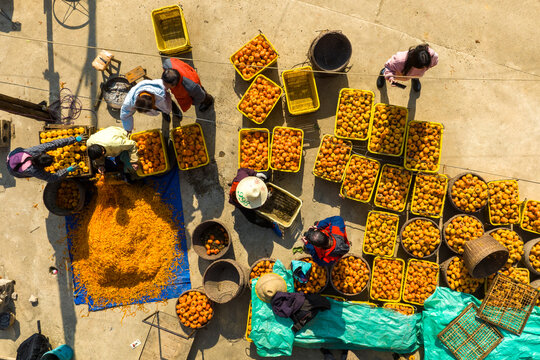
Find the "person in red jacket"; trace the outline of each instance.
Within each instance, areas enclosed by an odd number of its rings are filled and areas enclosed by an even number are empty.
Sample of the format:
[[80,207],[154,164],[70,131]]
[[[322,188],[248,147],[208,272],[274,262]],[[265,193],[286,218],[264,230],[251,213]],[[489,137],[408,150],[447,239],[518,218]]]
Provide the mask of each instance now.
[[[181,60],[174,58],[164,59],[163,66],[164,70],[162,74],[162,79],[166,87],[171,90],[181,108],[182,112],[186,111],[193,105],[199,105],[198,110],[203,112],[209,109],[212,105],[214,101],[213,97],[205,91],[201,84],[199,77],[195,70],[190,66]],[[173,114],[181,118],[181,113],[177,109],[173,109]]]
[[304,243],[304,249],[308,251],[316,263],[322,266],[330,266],[338,260],[348,252],[350,248],[350,244],[347,237],[345,225],[343,218],[339,216],[333,216],[315,223],[315,226],[309,228],[302,239]]

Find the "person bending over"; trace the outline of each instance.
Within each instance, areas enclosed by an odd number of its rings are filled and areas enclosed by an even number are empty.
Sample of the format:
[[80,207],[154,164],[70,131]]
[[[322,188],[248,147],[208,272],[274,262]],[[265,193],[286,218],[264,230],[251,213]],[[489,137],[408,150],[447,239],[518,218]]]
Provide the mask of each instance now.
[[349,251],[350,247],[346,232],[345,224],[343,218],[339,216],[333,216],[317,222],[305,232],[302,239],[304,243],[304,250],[311,254],[314,261],[321,266],[330,266],[338,260]]
[[106,157],[117,158],[117,163],[123,165],[121,171],[128,172],[132,169],[136,171],[138,167],[137,145],[135,141],[129,139],[127,131],[119,127],[111,126],[97,132],[90,136],[87,141],[89,157],[93,160],[93,165],[97,168],[99,173],[103,174],[105,171]]

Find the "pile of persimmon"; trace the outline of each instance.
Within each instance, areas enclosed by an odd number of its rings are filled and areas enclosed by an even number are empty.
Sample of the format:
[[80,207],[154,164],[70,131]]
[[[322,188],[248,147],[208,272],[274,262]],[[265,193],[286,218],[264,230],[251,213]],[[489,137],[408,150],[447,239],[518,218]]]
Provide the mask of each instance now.
[[405,280],[403,292],[403,300],[409,302],[415,303],[423,305],[424,301],[434,293],[437,286],[439,267],[437,263],[411,260],[409,264]]
[[437,123],[415,121],[410,123],[406,147],[405,164],[406,168],[422,171],[435,171],[437,170],[440,158],[440,154],[442,130],[442,125]]
[[414,310],[415,309],[410,306],[404,304],[394,303],[385,303],[382,308],[386,308],[391,309],[400,313],[404,315],[412,315],[414,314]]
[[137,142],[139,161],[142,172],[146,175],[165,170],[166,166],[165,155],[161,140],[160,133],[156,131],[133,135],[131,138]]
[[352,256],[345,256],[336,262],[332,269],[331,275],[332,283],[336,289],[344,293],[354,295],[363,291],[366,287],[369,280],[370,274],[369,270],[365,262],[360,258]]
[[487,183],[471,173],[465,175],[453,183],[451,190],[451,198],[456,207],[462,211],[470,213],[475,212],[483,208],[486,204],[488,200],[488,188]]
[[364,239],[363,244],[363,251],[368,254],[384,256],[392,256],[393,254],[399,220],[398,215],[387,214],[380,212],[370,212],[367,219]]
[[208,255],[215,255],[222,251],[228,244],[228,238],[227,234],[224,235],[227,236],[223,239],[218,239],[213,235],[209,235],[207,239],[205,241],[205,245],[206,251]]
[[252,320],[251,322],[252,316],[252,305],[250,300],[250,303],[248,311],[247,325],[246,332],[246,336],[248,339],[251,332],[252,328]]
[[520,218],[518,185],[515,180],[507,180],[488,183],[489,199],[489,211],[490,219],[493,224],[519,224]]
[[244,80],[250,80],[259,70],[268,65],[277,57],[277,54],[270,43],[261,35],[259,35],[245,45],[233,55],[231,60],[233,61],[234,65],[241,73]]
[[407,114],[407,110],[396,106],[384,104],[376,104],[374,113],[371,134],[368,146],[368,151],[391,155],[401,155],[402,147],[406,125]]
[[449,222],[444,230],[447,244],[455,251],[461,255],[464,251],[464,246],[465,242],[476,239],[484,234],[482,223],[476,217],[465,215],[455,217]]
[[265,274],[273,272],[273,268],[275,261],[271,260],[263,260],[254,265],[250,273],[250,280],[257,278]]
[[[513,279],[525,284],[529,284],[530,282],[528,269],[516,267],[506,265],[497,272],[500,273]],[[486,286],[487,290],[490,288],[495,278],[496,274],[494,274],[487,277]]]
[[441,236],[439,230],[432,221],[425,219],[417,218],[407,224],[403,230],[401,236],[401,240],[404,247],[407,251],[415,257],[420,258],[426,257],[433,254],[441,242]]
[[524,244],[519,235],[515,231],[508,229],[504,228],[500,228],[490,233],[491,236],[496,239],[499,243],[507,248],[509,252],[508,264],[511,265],[520,261],[524,253],[523,248]]
[[255,80],[243,97],[239,105],[241,112],[254,122],[258,124],[262,124],[281,95],[281,88],[280,88],[269,81],[263,76],[259,75]]
[[411,204],[411,212],[416,214],[433,217],[440,217],[442,213],[444,201],[444,198],[446,194],[445,190],[448,179],[444,176],[433,174],[435,175],[423,174],[417,174],[415,182],[414,195]]
[[340,97],[336,119],[335,135],[348,138],[365,140],[368,136],[371,113],[373,102],[373,97],[371,92],[359,90],[343,90]]
[[374,261],[374,266],[371,285],[370,297],[375,300],[381,300],[398,301],[400,298],[400,293],[403,276],[403,262],[395,259],[377,257]]
[[189,291],[189,292],[180,296],[178,300],[178,304],[176,306],[176,311],[181,323],[185,326],[194,329],[200,328],[210,321],[213,316],[213,310],[209,298],[204,294],[198,291]]
[[342,195],[355,200],[366,202],[368,201],[374,188],[380,166],[378,162],[375,160],[356,155],[352,155],[349,163],[346,169],[342,189]]
[[198,125],[188,125],[175,129],[173,133],[173,143],[176,149],[177,159],[180,169],[185,169],[194,168],[206,163],[208,161],[208,157],[203,136]]
[[62,181],[59,186],[56,196],[56,205],[62,209],[71,210],[77,207],[79,200],[80,195],[78,187],[76,183],[72,181]]
[[529,255],[529,261],[532,266],[536,271],[540,272],[540,242],[537,242],[531,249]]
[[524,208],[522,227],[525,230],[531,231],[533,232],[540,233],[540,202],[531,200],[528,200]]
[[263,131],[256,131],[242,130],[241,136],[240,153],[240,168],[250,168],[254,170],[267,170],[268,168],[269,144],[268,133]]
[[330,135],[325,135],[322,140],[315,163],[314,172],[315,175],[324,179],[336,182],[340,182],[343,177],[344,171],[350,157],[350,153],[352,149],[352,144],[349,142]]
[[401,167],[388,166],[386,165],[383,167],[376,194],[374,203],[377,206],[389,209],[395,211],[401,211],[405,208],[411,177],[411,172]]
[[294,282],[296,291],[300,292],[309,293],[319,293],[326,286],[327,280],[327,269],[317,264],[310,258],[306,258],[301,260],[312,264],[311,270],[309,276],[308,282],[304,284],[295,279]]
[[[86,175],[90,173],[89,159],[87,155],[87,149],[86,142],[82,141],[53,150],[46,153],[54,157],[53,164],[44,168],[44,170],[51,173],[55,173],[71,166],[79,166],[79,169],[69,173],[67,176],[72,177],[80,175]],[[78,128],[61,129],[45,131],[40,132],[40,141],[42,144],[50,142],[54,140],[81,135],[86,133],[85,127],[76,127]]]
[[302,153],[302,131],[296,129],[281,127],[279,127],[274,129],[271,151],[271,166],[273,169],[285,171],[295,171],[299,170]]
[[484,281],[484,279],[478,279],[474,278],[470,275],[466,266],[463,260],[456,256],[450,263],[447,270],[446,275],[448,284],[451,289],[460,292],[471,294],[475,292],[478,288]]

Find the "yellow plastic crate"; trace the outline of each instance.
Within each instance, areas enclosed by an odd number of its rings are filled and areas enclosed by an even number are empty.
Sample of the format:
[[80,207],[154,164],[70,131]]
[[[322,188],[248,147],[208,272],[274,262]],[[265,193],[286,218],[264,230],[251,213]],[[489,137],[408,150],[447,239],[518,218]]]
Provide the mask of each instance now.
[[322,294],[320,295],[324,297],[326,297],[337,301],[344,302],[348,300],[344,298],[339,296],[334,295]]
[[[342,181],[345,174],[345,169],[348,162],[348,160],[346,161],[341,178],[338,180],[333,180],[316,174],[315,169],[316,171],[316,166],[318,157],[321,152],[321,148],[323,144],[325,139],[328,137],[334,137],[333,135],[325,134],[322,139],[321,143],[319,147],[317,155],[316,160],[313,167],[312,173],[316,176],[325,180],[334,182],[339,183]],[[349,149],[349,150],[346,157],[344,158],[348,159],[350,157],[352,150],[352,142],[345,140],[344,139],[344,144],[346,144]]]
[[[537,201],[535,200],[527,200],[524,205],[520,223],[520,227],[524,230],[530,232],[538,234],[540,234],[540,232],[532,230],[532,229],[524,227],[524,221],[527,210],[527,206],[530,201]],[[540,205],[537,206],[540,207]]]
[[378,307],[377,304],[369,302],[370,301],[357,301],[353,300],[348,302],[361,305],[367,305],[371,307],[372,308],[376,308]]
[[[272,197],[259,208],[255,210],[259,215],[277,223],[284,228],[289,228],[292,224],[297,216],[303,204],[302,200],[284,189],[279,187],[272,183],[266,183],[268,190],[273,192]],[[274,209],[278,209],[278,212],[274,212]]]
[[145,177],[162,174],[165,173],[170,170],[170,165],[167,154],[167,147],[162,133],[160,129],[153,129],[151,130],[147,130],[131,134],[130,139],[133,139],[139,135],[150,133],[158,132],[160,137],[162,148],[164,154],[165,164],[165,169],[151,173],[152,174],[144,174],[141,166],[139,166],[136,172],[139,177]]
[[[296,173],[300,170],[302,161],[302,151],[303,147],[304,133],[302,129],[295,128],[289,127],[276,126],[273,130],[271,143],[270,150],[270,168],[273,170],[287,172],[291,172]],[[272,150],[274,145],[274,141],[276,137],[275,135],[276,129],[280,129],[280,128],[293,130],[302,132],[301,133],[301,137],[302,135],[300,147],[301,151],[300,158],[298,164],[298,169],[296,170],[278,169],[272,166]]]
[[[384,257],[376,256],[373,263],[374,264],[370,284],[370,298],[374,300],[390,302],[394,303],[395,302],[399,302],[401,299],[401,295],[404,282],[404,276],[403,276],[405,268],[405,264],[404,260],[400,258],[388,257]],[[401,278],[399,291],[399,295],[397,299],[387,299],[379,298],[381,299],[376,299],[372,296],[373,290],[373,278],[375,273],[375,269],[376,269],[380,260],[388,260],[397,261],[401,263],[402,265],[401,274]]]
[[[279,56],[278,52],[277,51],[273,45],[263,33],[260,33],[252,38],[239,49],[232,54],[229,59],[231,63],[235,69],[242,79],[248,81],[252,79],[263,71],[267,68],[273,65],[277,60]],[[246,78],[237,67],[234,63],[234,56],[252,41],[258,37],[262,36],[267,43],[268,43],[270,48],[276,53],[276,58],[275,56],[274,60],[262,67],[255,73],[251,76]]]
[[384,164],[382,168],[381,172],[379,176],[379,181],[376,193],[375,194],[375,198],[374,203],[376,206],[388,209],[394,211],[402,212],[405,208],[407,203],[408,195],[412,182],[412,174],[410,174],[410,177],[409,182],[407,188],[407,193],[406,193],[404,198],[403,205],[399,210],[396,210],[390,209],[377,202],[377,194],[379,191],[385,170],[388,167],[393,167],[402,170],[409,172],[407,171],[410,171],[402,167],[390,164]]
[[288,111],[293,115],[299,115],[314,112],[319,109],[320,105],[316,84],[312,69],[310,66],[306,66],[296,69],[287,70],[282,73],[282,83],[283,81],[286,96]]
[[420,303],[412,301],[405,299],[404,295],[404,291],[408,280],[411,263],[420,263],[425,264],[425,266],[434,268],[436,271],[435,287],[439,286],[438,285],[439,279],[439,264],[432,262],[424,260],[412,259],[413,258],[409,259],[407,265],[407,269],[404,281],[401,292],[401,296],[403,300],[404,301],[412,304],[419,305],[423,306],[424,303]]
[[[373,92],[368,90],[364,90],[348,88],[342,88],[340,91],[337,106],[335,118],[334,134],[337,137],[350,140],[359,140],[361,141],[366,140],[369,138],[371,127],[371,122],[374,105],[374,100],[375,96]],[[342,97],[345,92],[353,92],[360,93],[371,94],[372,98],[369,111],[369,117],[367,120],[368,128],[365,137],[359,137],[361,138],[353,137],[347,137],[338,135],[338,116],[339,110],[341,103]],[[366,120],[363,121],[366,122]]]
[[[270,114],[276,105],[279,101],[279,97],[281,96],[283,91],[282,88],[270,79],[265,76],[261,74],[256,77],[252,83],[248,88],[237,105],[237,110],[250,120],[259,125],[263,123]],[[268,112],[265,118],[260,122],[255,121],[250,115],[241,110],[240,106],[241,104],[247,96],[251,89],[255,86],[256,86],[256,82],[258,78],[262,78],[266,80],[279,89],[279,96],[272,106],[272,108]]]
[[[443,212],[445,203],[449,178],[444,174],[428,174],[418,173],[413,189],[411,204],[411,213],[415,215],[421,216],[425,216],[433,218],[438,218],[442,217]],[[440,208],[440,212],[432,214],[430,213],[423,213],[415,210],[414,205],[417,197],[418,189],[418,177],[444,177],[445,183],[443,190],[443,194],[442,203]]]
[[395,311],[399,311],[395,308],[395,306],[399,306],[411,309],[412,313],[413,314],[406,314],[407,316],[412,315],[415,313],[415,307],[409,304],[403,303],[384,303],[382,307],[384,308],[391,309]]
[[191,46],[186,24],[182,9],[179,5],[172,5],[153,10],[151,14],[157,47],[160,53],[168,55],[183,53],[191,50]]
[[[361,155],[353,154],[350,158],[345,169],[345,173],[342,184],[340,190],[340,194],[345,197],[349,199],[365,203],[369,203],[372,197],[376,187],[375,185],[379,176],[380,170],[381,169],[380,162],[377,160],[362,156]],[[347,171],[351,163],[355,158],[365,159],[369,161],[377,164],[378,168],[377,173],[373,181],[372,188],[368,198],[366,200],[358,199],[348,196],[344,191],[344,187],[347,181]]]
[[252,308],[252,303],[250,299],[250,301],[248,311],[247,321],[245,335],[244,337],[246,341],[250,342],[254,342],[253,341],[249,336],[251,332],[251,326]]
[[[186,125],[171,129],[170,134],[170,138],[173,143],[174,153],[175,151],[175,157],[177,161],[179,169],[182,170],[189,170],[204,166],[208,164],[210,160],[209,158],[206,144],[203,131],[199,123],[194,123],[192,124]],[[178,159],[179,156],[178,151],[174,142],[174,134],[180,129],[184,128],[188,128],[189,127],[198,127],[202,140],[205,154],[207,161],[196,166],[191,167],[183,168],[182,167],[179,160]]]
[[[405,141],[405,147],[404,166],[407,170],[414,171],[421,171],[431,173],[436,173],[440,169],[440,165],[442,152],[443,126],[442,124],[434,122],[412,120],[407,126],[407,131]],[[407,163],[409,150],[408,143],[409,135],[411,126],[415,124],[426,124],[430,126],[439,130],[439,140],[438,144],[439,150],[439,156],[434,168],[430,169],[417,169],[409,167],[408,161]]]
[[[408,108],[399,106],[381,103],[376,103],[372,111],[372,115],[370,121],[371,126],[370,127],[370,133],[368,145],[368,151],[372,153],[382,155],[396,157],[400,157],[403,152],[405,141],[405,134],[407,125],[408,117]],[[375,126],[375,116],[376,110],[379,105],[387,107],[393,107],[404,110],[406,111],[405,120],[405,124],[402,129],[402,139],[399,153],[395,154],[386,153],[373,150],[371,150],[372,145],[373,134],[373,130]]]
[[269,155],[270,147],[270,137],[269,130],[265,128],[244,128],[239,131],[238,146],[238,167],[241,168],[242,161],[241,152],[241,145],[244,134],[245,135],[252,132],[263,132],[267,134],[267,148],[268,146],[267,155],[267,159],[266,166],[263,168],[257,169],[259,168],[253,168],[253,170],[260,171],[267,171],[269,168],[270,160],[269,162],[270,154]]
[[492,219],[492,211],[490,201],[492,196],[490,195],[488,199],[488,213],[489,221],[491,224],[496,226],[501,225],[507,225],[517,223],[519,223],[521,215],[520,216],[519,203],[519,185],[517,181],[515,180],[499,180],[495,181],[491,181],[487,183],[488,187],[488,191],[490,184],[502,183],[504,182],[511,183],[515,183],[517,187],[516,194],[515,194],[517,198],[518,202],[518,217],[517,222],[513,222],[511,221],[507,223],[495,223]]
[[389,255],[382,255],[385,256],[392,256],[394,253],[397,241],[397,234],[399,226],[399,217],[398,215],[386,212],[371,210],[368,214],[366,221],[366,229],[364,235],[364,240],[362,243],[362,251],[366,254],[377,256],[381,256],[372,252],[366,251],[366,243],[365,238],[367,234],[368,222],[372,221],[370,216],[379,214],[387,216],[396,220],[395,225],[392,236],[393,240],[392,250]]

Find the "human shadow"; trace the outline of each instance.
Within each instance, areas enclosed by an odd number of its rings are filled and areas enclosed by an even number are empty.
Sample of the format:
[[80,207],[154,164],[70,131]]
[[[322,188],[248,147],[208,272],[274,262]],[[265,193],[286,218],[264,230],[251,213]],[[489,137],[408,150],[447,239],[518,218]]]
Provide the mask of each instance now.
[[313,202],[318,203],[323,203],[335,208],[340,208],[343,203],[342,199],[339,197],[340,187],[339,183],[332,182],[324,180],[318,177],[315,177],[314,181]]
[[[5,161],[0,161],[0,192],[4,192],[6,188],[10,188],[16,186],[16,181],[14,177],[10,174],[7,168],[7,165]],[[5,160],[10,151],[11,147],[10,140],[9,142],[9,146],[4,148],[0,148],[0,157]]]
[[238,209],[234,208],[232,214],[234,218],[234,229],[238,235],[239,242],[244,248],[248,256],[248,265],[253,263],[258,259],[266,257],[271,257],[274,247],[274,243],[278,238],[270,228],[264,228],[249,222]]
[[22,26],[20,22],[13,21],[14,5],[12,0],[3,0],[0,5],[0,32],[8,33],[12,31],[21,31]]
[[387,81],[384,86],[382,88],[378,89],[380,94],[380,102],[385,104],[389,104],[388,89],[387,87],[388,85]]
[[408,120],[409,122],[413,120],[415,120],[416,106],[416,102],[418,98],[419,98],[421,93],[419,92],[414,91],[411,86],[408,103],[407,105],[408,113]]
[[346,74],[338,74],[340,75],[328,76],[315,75],[315,80],[317,87],[317,91],[319,95],[320,108],[313,114],[318,119],[323,119],[331,116],[335,116],[340,90],[348,87],[348,79]]

